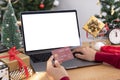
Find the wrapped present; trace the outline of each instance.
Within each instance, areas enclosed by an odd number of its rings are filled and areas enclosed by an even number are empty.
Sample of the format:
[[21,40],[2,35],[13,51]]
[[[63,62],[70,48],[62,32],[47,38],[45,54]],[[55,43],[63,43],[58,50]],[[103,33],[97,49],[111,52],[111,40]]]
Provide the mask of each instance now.
[[10,80],[9,76],[9,72],[8,67],[4,62],[0,61],[0,80]]
[[94,16],[91,16],[87,23],[83,26],[83,29],[95,37],[96,37],[105,25],[105,24]]
[[[10,62],[9,57],[5,57],[7,58],[0,58],[0,60],[1,60],[6,63],[9,67],[10,72],[15,70],[19,69],[18,61],[17,60],[13,60],[11,61]],[[30,66],[30,61],[29,56],[28,56],[24,54],[21,53],[16,55],[20,58],[21,58],[24,63],[28,66]],[[0,54],[0,56],[4,56],[8,54],[9,53],[4,53]]]
[[[19,68],[18,70],[12,71],[10,73],[10,80],[26,80],[25,70],[23,69],[22,68],[20,72]],[[29,77],[31,77],[33,74],[33,70],[29,67],[27,67],[29,73]]]
[[8,51],[8,52],[0,54],[0,60],[4,62],[8,65],[10,72],[15,70],[24,68],[26,76],[27,78],[29,74],[28,73],[27,67],[31,66],[30,65],[30,60],[29,56],[25,55],[26,54],[19,53],[18,49],[17,51],[15,47],[14,47],[12,48]]

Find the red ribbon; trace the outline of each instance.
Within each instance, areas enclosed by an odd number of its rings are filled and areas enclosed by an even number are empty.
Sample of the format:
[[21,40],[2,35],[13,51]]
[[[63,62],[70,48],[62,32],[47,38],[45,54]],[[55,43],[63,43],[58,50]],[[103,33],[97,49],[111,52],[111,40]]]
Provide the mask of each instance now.
[[16,47],[12,47],[8,52],[8,55],[4,56],[0,56],[0,58],[4,58],[9,57],[9,59],[10,61],[15,60],[17,60],[19,65],[19,68],[21,71],[22,67],[23,67],[25,71],[26,78],[28,78],[29,74],[28,72],[27,65],[16,55],[20,53],[18,52],[20,51],[16,50]]
[[102,46],[100,50],[104,52],[113,53],[120,53],[120,46]]

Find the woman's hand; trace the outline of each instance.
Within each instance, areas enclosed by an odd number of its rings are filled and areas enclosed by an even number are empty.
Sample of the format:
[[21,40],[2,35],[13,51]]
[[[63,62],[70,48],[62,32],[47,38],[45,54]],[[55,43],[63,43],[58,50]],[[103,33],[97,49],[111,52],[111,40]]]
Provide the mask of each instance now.
[[82,59],[90,61],[94,61],[95,59],[96,50],[93,49],[88,47],[79,47],[75,48],[72,52],[74,53],[79,52],[77,53],[81,52],[83,54],[75,54],[76,57]]
[[60,65],[60,64],[56,59],[53,65],[52,61],[53,63],[53,56],[51,56],[47,62],[47,72],[48,76],[52,77],[54,80],[59,80],[64,77],[67,76],[68,76],[68,74],[64,68],[64,67]]

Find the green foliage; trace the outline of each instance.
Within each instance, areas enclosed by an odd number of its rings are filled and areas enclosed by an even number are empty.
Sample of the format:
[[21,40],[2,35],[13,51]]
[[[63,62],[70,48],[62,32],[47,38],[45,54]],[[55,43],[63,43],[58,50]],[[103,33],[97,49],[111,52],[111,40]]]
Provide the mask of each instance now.
[[[19,18],[20,20],[20,13],[23,11],[32,11],[45,10],[50,10],[53,6],[53,4],[54,0],[11,0],[15,13],[15,14],[18,20]],[[41,8],[39,7],[42,2],[43,1],[44,6],[45,4],[44,8]],[[4,1],[4,6],[7,5],[8,2],[5,0],[1,0]],[[3,6],[3,5],[2,4],[2,6]]]
[[120,0],[100,0],[101,6],[101,14],[99,15],[94,15],[98,18],[101,19],[104,23],[108,23],[109,24],[113,23],[113,20],[118,19],[120,19]]
[[53,6],[53,4],[54,0],[44,0],[43,4],[46,6],[42,9],[39,7],[41,3],[42,0],[19,0],[18,2],[14,3],[13,4],[13,8],[14,6],[15,13],[18,19],[20,18],[20,12],[25,11],[33,11],[44,10],[48,10],[52,8]]

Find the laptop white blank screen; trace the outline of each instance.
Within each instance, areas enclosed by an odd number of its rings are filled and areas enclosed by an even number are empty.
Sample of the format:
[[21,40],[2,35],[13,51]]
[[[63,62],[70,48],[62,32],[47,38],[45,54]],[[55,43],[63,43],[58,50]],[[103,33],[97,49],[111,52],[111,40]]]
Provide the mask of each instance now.
[[53,12],[51,13],[47,13],[25,14],[22,15],[22,22],[24,30],[24,37],[26,49],[26,51],[30,51],[39,50],[49,49],[56,48],[72,46],[80,46],[80,41],[79,37],[78,26],[77,22],[76,13],[74,12],[57,12],[53,13]]

